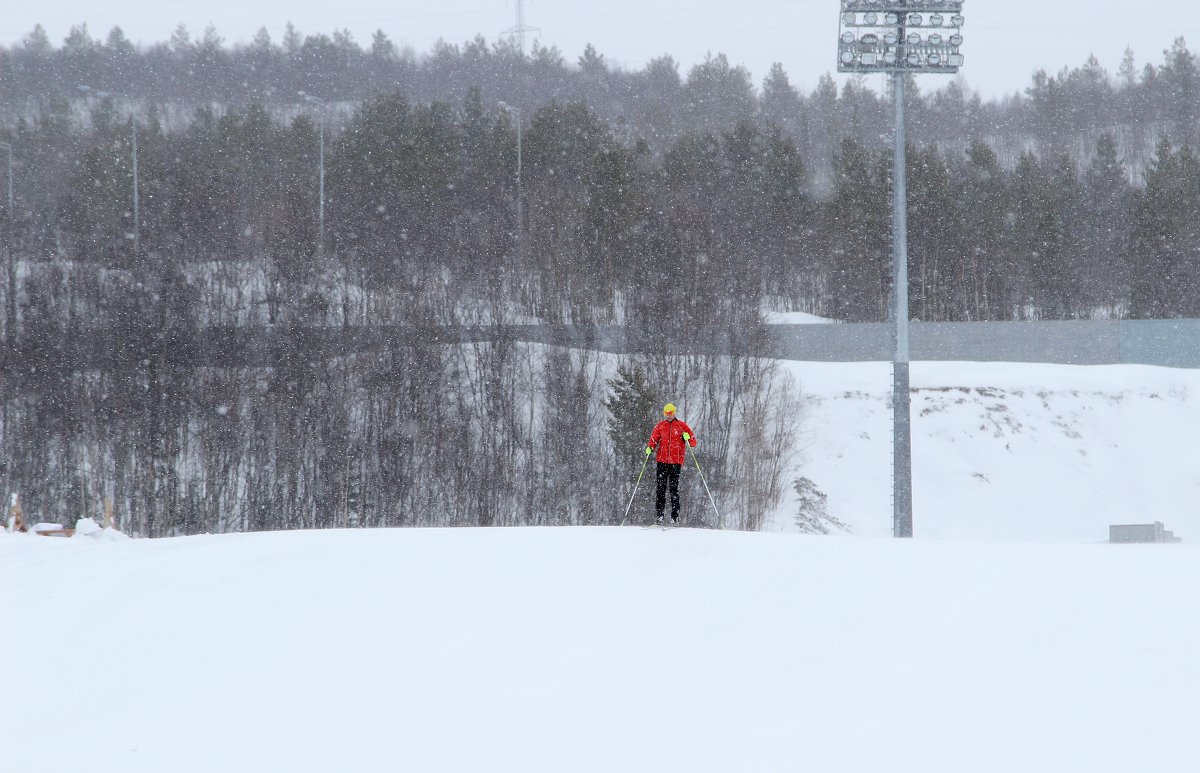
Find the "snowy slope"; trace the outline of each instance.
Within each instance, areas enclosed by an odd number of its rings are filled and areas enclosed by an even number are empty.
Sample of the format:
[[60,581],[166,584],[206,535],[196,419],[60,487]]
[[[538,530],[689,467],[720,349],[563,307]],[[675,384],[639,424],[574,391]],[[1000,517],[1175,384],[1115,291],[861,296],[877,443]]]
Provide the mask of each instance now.
[[1200,688],[1200,548],[1193,546],[1023,545],[607,528],[297,532],[104,542],[0,534],[0,605],[8,656],[0,677],[0,769],[23,773],[434,771],[614,771],[1031,772],[1194,771],[1199,765]]
[[[916,541],[876,539],[890,532],[890,372],[888,364],[784,363],[807,396],[807,416],[796,468],[829,495],[830,512],[851,525],[856,538],[625,529],[410,530],[228,535],[152,541],[60,540],[0,533],[0,623],[8,658],[0,674],[0,772],[36,773],[450,771],[986,771],[1192,771],[1200,769],[1200,743],[1191,732],[1199,719],[1200,522],[1193,428],[1200,425],[1200,372],[1149,367],[926,363],[912,365]],[[1170,546],[1105,546],[1108,523],[1163,521],[1186,541]],[[773,527],[791,528],[787,505]]]
[[[1031,541],[1105,541],[1109,524],[1162,522],[1185,540],[1200,540],[1200,468],[1196,453],[1196,428],[1200,426],[1200,371],[1133,365],[1091,366],[946,362],[918,362],[911,365],[915,534],[919,537]],[[829,497],[829,511],[861,535],[880,536],[891,534],[891,371],[889,363],[784,363],[809,400],[797,471],[813,480]],[[789,501],[776,516],[774,529],[792,529],[795,504]]]

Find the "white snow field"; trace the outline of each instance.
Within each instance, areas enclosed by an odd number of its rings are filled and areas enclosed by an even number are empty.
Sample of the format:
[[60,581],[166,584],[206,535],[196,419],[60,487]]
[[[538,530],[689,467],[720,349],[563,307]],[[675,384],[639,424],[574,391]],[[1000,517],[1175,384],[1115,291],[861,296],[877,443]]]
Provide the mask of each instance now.
[[[1200,505],[1200,468],[1195,451],[1200,372],[1160,368],[932,363],[913,364],[915,540],[891,540],[889,365],[788,363],[808,400],[798,472],[816,481],[853,536],[793,535],[786,501],[766,534],[637,528],[461,529],[262,533],[153,540],[57,539],[0,532],[0,630],[6,649],[0,676],[0,773],[312,773],[385,771],[642,772],[813,771],[819,773],[1193,773],[1200,769]],[[1107,524],[1156,520],[1183,536],[1183,545],[1106,545]]]
[[[1186,541],[1200,541],[1200,370],[1131,365],[1083,366],[1009,363],[915,362],[911,365],[914,535],[919,538],[1053,542],[1094,542],[1107,540],[1109,524],[1162,522]],[[887,363],[791,363],[782,364],[796,379],[807,401],[798,472],[812,479],[829,497],[829,511],[862,537],[891,535],[892,497],[891,365]],[[772,529],[794,529],[795,496],[789,496],[776,514]]]
[[7,655],[0,682],[0,769],[17,773],[433,771],[822,771],[887,772],[1196,771],[1199,767],[1200,550],[1191,545],[1033,545],[582,527],[576,528],[292,532],[117,541],[0,535],[0,609]]

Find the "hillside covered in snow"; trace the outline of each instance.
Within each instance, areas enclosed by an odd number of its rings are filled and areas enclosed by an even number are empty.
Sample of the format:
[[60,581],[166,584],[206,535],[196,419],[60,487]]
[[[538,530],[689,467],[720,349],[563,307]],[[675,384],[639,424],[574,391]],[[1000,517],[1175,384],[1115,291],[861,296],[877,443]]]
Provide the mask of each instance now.
[[[1163,522],[1185,540],[1200,539],[1200,471],[1195,462],[1195,427],[1200,426],[1200,371],[1131,365],[1095,366],[988,363],[915,362],[912,366],[914,522],[916,537],[977,540],[1094,542],[1107,539],[1109,524]],[[828,497],[826,510],[859,535],[880,536],[891,534],[891,377],[888,363],[785,363],[806,397],[798,470]],[[793,495],[776,515],[774,528],[793,529],[798,499]]]

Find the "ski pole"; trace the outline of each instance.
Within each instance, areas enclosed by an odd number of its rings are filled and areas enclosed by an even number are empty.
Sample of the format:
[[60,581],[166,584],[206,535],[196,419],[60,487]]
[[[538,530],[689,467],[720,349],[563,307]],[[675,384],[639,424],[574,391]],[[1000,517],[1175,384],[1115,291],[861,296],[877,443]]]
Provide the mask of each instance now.
[[[717,517],[717,526],[718,530],[723,529],[723,519],[717,507],[714,499],[708,486],[698,461],[698,457],[695,451],[691,451],[691,455],[696,467],[714,510]],[[685,444],[685,453],[687,452],[687,448]]]
[[620,523],[621,526],[624,526],[633,503],[636,496],[636,492],[643,476],[650,457],[650,453],[647,453],[640,472],[635,484],[634,490],[626,510]]

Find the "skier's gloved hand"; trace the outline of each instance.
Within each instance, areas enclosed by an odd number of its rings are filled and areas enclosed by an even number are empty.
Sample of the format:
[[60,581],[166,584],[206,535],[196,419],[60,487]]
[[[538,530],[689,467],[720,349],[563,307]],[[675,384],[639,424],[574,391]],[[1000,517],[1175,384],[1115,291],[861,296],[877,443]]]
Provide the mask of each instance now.
[[645,449],[645,455],[648,456],[653,452],[653,449],[649,446],[648,445]]
[[685,441],[689,441],[691,439],[691,435],[689,433],[685,432],[681,435]]

